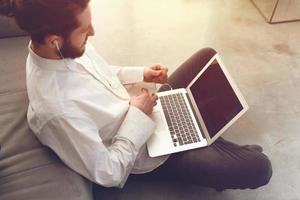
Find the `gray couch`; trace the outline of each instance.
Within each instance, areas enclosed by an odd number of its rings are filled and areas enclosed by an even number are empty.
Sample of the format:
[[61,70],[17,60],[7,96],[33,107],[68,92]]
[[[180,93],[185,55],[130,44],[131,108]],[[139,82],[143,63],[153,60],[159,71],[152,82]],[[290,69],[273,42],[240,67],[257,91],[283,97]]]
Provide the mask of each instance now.
[[3,16],[0,16],[0,38],[13,37],[18,36],[22,36],[26,35],[26,33],[18,28],[13,19],[8,18]]
[[[42,145],[28,127],[26,115],[28,105],[28,101],[26,88],[25,67],[27,52],[28,37],[17,37],[13,38],[0,39],[0,142],[1,146],[0,155],[0,200],[16,200],[20,199],[25,200],[41,199],[57,200],[76,199],[85,200],[92,199],[92,195],[91,184],[86,180],[65,166],[55,154],[49,149]],[[0,36],[9,36],[24,35],[24,32],[13,28],[10,23],[2,18],[0,22],[1,29]],[[7,29],[3,30],[3,24],[7,25]]]

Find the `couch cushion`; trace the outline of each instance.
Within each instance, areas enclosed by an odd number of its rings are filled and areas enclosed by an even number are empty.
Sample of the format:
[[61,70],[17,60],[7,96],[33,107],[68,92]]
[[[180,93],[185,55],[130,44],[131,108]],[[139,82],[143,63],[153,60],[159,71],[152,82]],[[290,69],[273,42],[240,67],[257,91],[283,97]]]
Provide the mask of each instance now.
[[26,89],[25,68],[25,64],[27,52],[27,45],[29,38],[2,39],[0,41],[0,103],[0,142],[1,146],[0,155],[0,178],[6,176],[28,169],[53,162],[59,159],[48,149],[41,145],[29,128],[27,122],[27,113],[28,101]]
[[21,36],[26,35],[26,32],[23,31],[19,29],[15,23],[14,19],[2,16],[0,16],[0,38],[8,37]]
[[2,147],[0,151],[0,200],[31,199],[51,199],[62,200],[66,199],[79,200],[81,199],[92,200],[92,194],[90,182],[64,165],[56,155],[51,150],[40,143],[28,126],[27,121],[27,114],[28,100],[26,88],[26,71],[25,67],[27,52],[28,37],[18,37],[18,38],[0,39],[0,135],[0,143]]

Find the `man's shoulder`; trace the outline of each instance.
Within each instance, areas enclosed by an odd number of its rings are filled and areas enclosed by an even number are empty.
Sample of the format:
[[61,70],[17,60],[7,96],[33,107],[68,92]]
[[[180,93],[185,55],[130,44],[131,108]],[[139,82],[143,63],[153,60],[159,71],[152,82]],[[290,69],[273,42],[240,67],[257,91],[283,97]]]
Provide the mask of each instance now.
[[82,103],[80,99],[67,99],[63,100],[52,98],[47,98],[49,99],[44,99],[40,101],[34,102],[36,101],[30,101],[28,109],[28,113],[27,116],[30,127],[34,130],[36,131],[33,132],[38,132],[47,124],[52,121],[59,121],[68,119],[71,116],[75,116],[78,118],[82,118],[86,119],[86,114],[85,110],[80,107]]

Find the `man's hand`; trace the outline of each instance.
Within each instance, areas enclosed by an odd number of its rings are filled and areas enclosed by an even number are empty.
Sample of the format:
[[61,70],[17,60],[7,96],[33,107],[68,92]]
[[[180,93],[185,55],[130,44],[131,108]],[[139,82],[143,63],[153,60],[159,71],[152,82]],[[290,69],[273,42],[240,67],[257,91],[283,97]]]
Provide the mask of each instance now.
[[145,68],[144,73],[144,81],[147,82],[161,83],[162,84],[166,83],[168,78],[167,71],[168,73],[168,68],[163,65],[159,64],[155,64]]
[[142,90],[142,94],[137,96],[132,97],[130,101],[130,105],[137,107],[139,109],[147,115],[149,115],[152,113],[153,109],[153,108],[156,104],[156,102],[158,98],[156,94],[149,95],[149,94],[148,90],[143,88]]

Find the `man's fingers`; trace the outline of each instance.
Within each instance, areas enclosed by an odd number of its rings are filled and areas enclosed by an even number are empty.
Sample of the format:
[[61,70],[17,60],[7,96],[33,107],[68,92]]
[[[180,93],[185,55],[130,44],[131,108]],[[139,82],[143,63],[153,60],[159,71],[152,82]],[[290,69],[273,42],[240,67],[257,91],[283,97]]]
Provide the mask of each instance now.
[[158,98],[157,94],[154,93],[151,95],[153,99],[157,100]]
[[156,71],[158,72],[156,76],[154,78],[153,76],[153,81],[159,83],[164,83],[166,82],[168,77],[167,72],[163,70],[158,70],[160,71]]
[[168,69],[164,70],[162,72],[163,77],[164,76],[168,76],[167,73],[168,73]]
[[161,75],[161,71],[157,71],[153,70],[152,72],[152,76],[156,76],[154,77],[159,76]]
[[142,88],[141,90],[143,93],[144,94],[149,94],[148,90],[146,88]]
[[162,68],[161,67],[159,64],[155,64],[157,65],[153,65],[151,68],[154,70],[158,70]]
[[156,104],[157,99],[158,101],[158,96],[156,94],[152,94],[151,98],[151,102],[152,102]]
[[168,68],[165,66],[161,64],[156,64],[152,66],[151,65],[151,69],[158,70],[164,70],[168,71]]
[[159,83],[163,84],[167,82],[167,77],[155,77],[157,78],[153,78],[153,82],[158,83]]
[[162,74],[159,78],[161,82],[165,83],[166,82],[168,78],[167,74]]

